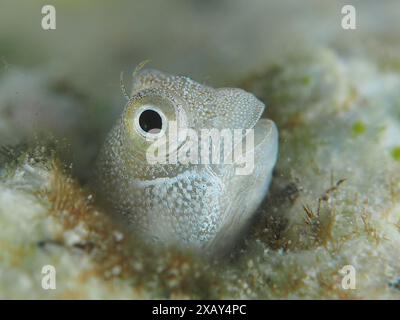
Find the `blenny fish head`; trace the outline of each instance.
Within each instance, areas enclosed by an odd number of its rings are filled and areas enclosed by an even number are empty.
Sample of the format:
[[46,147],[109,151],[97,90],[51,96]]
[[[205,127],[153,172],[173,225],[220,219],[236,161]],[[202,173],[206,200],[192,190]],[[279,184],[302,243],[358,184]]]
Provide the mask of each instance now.
[[[215,89],[196,82],[186,77],[169,75],[156,70],[141,70],[134,78],[131,97],[125,107],[119,120],[108,136],[97,161],[97,185],[100,196],[109,206],[111,211],[128,223],[134,231],[143,235],[154,242],[173,244],[184,247],[214,250],[233,242],[241,233],[266,193],[271,179],[271,173],[277,158],[278,131],[272,121],[260,118],[264,110],[264,104],[251,94],[240,89],[232,88]],[[246,153],[251,153],[254,164],[253,170],[244,176],[235,174],[236,159],[229,163],[217,163],[207,162],[182,161],[174,155],[188,142],[188,129],[200,138],[202,131],[207,130],[238,130],[246,133],[230,144],[233,151],[226,153],[231,156],[243,147],[237,143],[251,136],[253,144]],[[149,151],[155,144],[158,148],[158,156],[163,149],[166,161],[154,163],[148,160]],[[209,152],[214,150],[212,145],[207,147]],[[224,138],[222,145],[227,146]]]

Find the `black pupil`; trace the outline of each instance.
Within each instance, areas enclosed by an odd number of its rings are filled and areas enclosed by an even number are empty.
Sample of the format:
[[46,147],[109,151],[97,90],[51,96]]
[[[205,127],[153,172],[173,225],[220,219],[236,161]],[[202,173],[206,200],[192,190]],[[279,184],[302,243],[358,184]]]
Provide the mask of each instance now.
[[153,110],[146,110],[141,113],[141,114],[139,118],[139,124],[142,130],[146,132],[149,132],[153,130],[155,131],[151,133],[156,133],[160,131],[162,127],[162,119],[158,112],[157,112]]

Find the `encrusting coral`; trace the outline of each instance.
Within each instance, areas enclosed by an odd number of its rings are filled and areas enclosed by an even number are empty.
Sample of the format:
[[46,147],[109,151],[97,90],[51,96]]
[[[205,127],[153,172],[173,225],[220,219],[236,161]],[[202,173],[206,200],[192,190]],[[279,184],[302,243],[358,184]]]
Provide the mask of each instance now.
[[[112,221],[104,210],[96,204],[90,190],[85,190],[69,172],[52,147],[36,146],[4,149],[1,156],[0,185],[0,298],[256,298],[260,299],[333,298],[347,299],[360,298],[400,298],[400,163],[397,155],[400,144],[400,76],[398,72],[380,68],[374,61],[340,57],[331,50],[318,50],[313,53],[292,59],[286,59],[243,81],[240,86],[253,93],[268,106],[267,116],[277,123],[280,133],[280,152],[269,195],[261,207],[251,232],[239,248],[222,261],[208,261],[189,252],[183,252],[172,248],[161,250],[147,247],[121,226]],[[52,264],[57,270],[57,290],[42,290],[42,265]],[[342,288],[343,275],[339,271],[346,265],[352,265],[356,273],[356,289]]]

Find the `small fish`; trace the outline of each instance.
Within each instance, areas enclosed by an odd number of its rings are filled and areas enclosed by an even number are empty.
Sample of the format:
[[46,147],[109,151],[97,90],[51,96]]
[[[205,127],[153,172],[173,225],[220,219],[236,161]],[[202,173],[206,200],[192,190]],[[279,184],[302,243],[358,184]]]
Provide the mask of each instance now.
[[[111,211],[136,233],[153,242],[203,251],[213,252],[224,250],[236,242],[242,234],[260,203],[267,194],[278,152],[278,130],[271,120],[260,118],[265,108],[264,104],[251,94],[237,88],[226,88],[216,89],[198,83],[186,77],[169,75],[152,69],[138,71],[134,76],[132,94],[123,111],[121,116],[109,134],[99,155],[96,166],[96,185],[100,200],[104,201]],[[245,174],[238,174],[238,169],[242,164],[234,156],[232,161],[198,163],[182,161],[159,163],[149,163],[148,156],[149,150],[162,136],[169,146],[174,144],[168,133],[174,123],[178,135],[188,129],[202,137],[203,130],[218,129],[244,132],[241,137],[230,144],[233,150],[227,153],[231,156],[243,151],[243,145],[251,135],[253,144],[243,152],[253,161],[252,170]],[[181,150],[188,137],[176,140],[175,147],[165,149],[166,159],[171,160],[173,151]],[[211,155],[214,147],[206,146]],[[228,146],[227,141],[223,140],[222,146]]]

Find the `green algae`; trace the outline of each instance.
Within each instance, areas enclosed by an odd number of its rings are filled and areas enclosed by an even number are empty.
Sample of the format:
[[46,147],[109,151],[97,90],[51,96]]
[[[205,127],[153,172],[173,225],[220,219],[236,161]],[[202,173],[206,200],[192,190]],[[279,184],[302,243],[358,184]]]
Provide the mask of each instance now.
[[395,161],[400,162],[400,147],[395,147],[397,148],[392,149],[391,153],[392,157]]
[[357,137],[363,135],[367,130],[365,123],[361,121],[358,121],[354,123],[352,127],[352,133],[354,137]]

